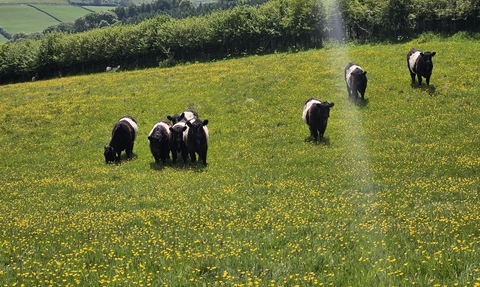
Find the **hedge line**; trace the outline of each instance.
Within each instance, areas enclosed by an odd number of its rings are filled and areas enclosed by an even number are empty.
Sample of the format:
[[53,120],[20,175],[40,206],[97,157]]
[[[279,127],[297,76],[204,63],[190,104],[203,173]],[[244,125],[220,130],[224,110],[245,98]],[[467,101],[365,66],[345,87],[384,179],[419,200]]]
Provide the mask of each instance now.
[[323,24],[325,17],[323,5],[315,0],[272,0],[262,5],[254,7],[238,6],[231,10],[215,12],[209,15],[182,19],[174,19],[169,16],[159,16],[136,25],[114,26],[76,34],[66,34],[55,32],[48,34],[37,41],[29,40],[0,45],[0,84],[31,80],[33,76],[40,79],[83,73],[104,71],[106,66],[118,65],[134,67],[143,67],[163,65],[179,61],[192,61],[237,55],[241,53],[258,53],[296,45],[309,46],[321,46]]

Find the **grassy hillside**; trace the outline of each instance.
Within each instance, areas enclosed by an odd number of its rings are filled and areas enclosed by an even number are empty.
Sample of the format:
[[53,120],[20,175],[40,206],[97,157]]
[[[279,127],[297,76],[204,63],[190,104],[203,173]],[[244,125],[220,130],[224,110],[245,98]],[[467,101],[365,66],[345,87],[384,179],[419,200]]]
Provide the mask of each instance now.
[[[294,54],[278,54],[163,69],[110,73],[2,86],[0,137],[3,155],[0,167],[0,230],[0,273],[6,286],[70,285],[97,286],[113,285],[192,286],[205,285],[318,286],[478,286],[480,282],[479,249],[480,206],[479,201],[480,136],[479,72],[474,60],[480,56],[479,43],[458,38],[447,41],[425,37],[411,43],[396,45],[330,47]],[[166,167],[156,165],[149,151],[147,135],[156,122],[188,107],[196,109],[202,119],[209,119],[210,140],[207,167],[168,163]],[[135,158],[112,166],[104,163],[103,146],[109,143],[113,123],[126,113],[135,116],[139,125],[139,136],[134,149]],[[324,141],[317,144],[310,141],[308,128],[301,120],[303,102],[310,97],[335,102]],[[406,64],[406,52],[413,47],[437,52],[430,88],[412,87]],[[342,71],[348,61],[355,61],[368,71],[369,84],[364,104],[356,104],[348,101]]]
[[[22,5],[2,5],[0,11],[0,26],[12,35],[19,33],[23,33],[28,34],[36,32],[41,32],[48,27],[59,23],[57,19],[63,22],[75,21],[73,20],[92,12],[88,10],[97,11],[104,11],[113,8],[109,7],[102,7],[86,6],[89,10],[82,8],[83,7],[68,5],[52,5],[34,4],[35,7],[41,10],[40,11],[30,6]],[[0,43],[4,43],[8,41],[7,39],[0,35]],[[55,17],[55,18],[48,15],[49,14]]]

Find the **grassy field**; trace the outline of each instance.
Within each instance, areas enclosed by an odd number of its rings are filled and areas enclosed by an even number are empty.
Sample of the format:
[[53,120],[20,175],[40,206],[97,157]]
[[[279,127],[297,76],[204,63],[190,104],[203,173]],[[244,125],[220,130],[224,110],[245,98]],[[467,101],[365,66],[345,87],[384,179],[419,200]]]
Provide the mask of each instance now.
[[[36,32],[41,32],[46,28],[53,25],[57,25],[59,22],[55,19],[44,13],[32,7],[24,5],[6,5],[4,6],[0,6],[0,26],[12,35],[19,33],[24,33],[28,34]],[[44,5],[40,4],[34,6],[50,14],[64,22],[70,22],[91,12],[78,6],[66,5]],[[104,11],[113,8],[107,7],[86,6],[86,8],[95,11]],[[9,41],[0,34],[0,44]]]
[[[109,73],[2,86],[0,143],[3,151],[0,167],[0,274],[3,286],[74,286],[200,286],[211,285],[246,286],[480,286],[480,200],[479,196],[480,136],[480,73],[475,60],[480,57],[480,43],[458,37],[446,40],[426,36],[410,43],[391,45],[333,46],[305,52],[251,57],[163,69]],[[208,165],[156,165],[148,147],[147,136],[154,123],[189,107],[196,109],[202,119],[208,119],[210,135]],[[125,114],[134,115],[140,127],[133,158],[111,166],[104,163],[103,146],[108,144],[114,123]],[[304,101],[311,97],[334,102],[324,141],[313,143],[301,116]],[[412,87],[406,64],[406,53],[411,47],[436,51],[430,88]],[[355,61],[368,71],[369,84],[365,103],[357,104],[348,101],[342,71],[348,61]]]
[[39,11],[31,7],[24,5],[12,5],[10,6],[1,6],[0,13],[0,26],[1,26],[12,35],[23,32],[27,34],[35,32],[40,32],[44,29],[49,26],[60,23],[46,14]]

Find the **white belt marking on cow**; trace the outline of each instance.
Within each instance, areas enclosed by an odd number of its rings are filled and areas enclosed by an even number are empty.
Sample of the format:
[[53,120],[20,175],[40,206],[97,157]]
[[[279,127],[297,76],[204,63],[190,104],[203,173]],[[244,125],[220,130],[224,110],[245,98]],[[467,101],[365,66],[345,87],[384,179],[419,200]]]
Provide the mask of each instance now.
[[412,54],[409,58],[408,65],[409,63],[409,68],[412,73],[415,73],[414,70],[415,65],[417,61],[417,60],[421,53],[420,51],[416,51],[416,52]]
[[132,120],[130,118],[124,117],[119,120],[119,122],[121,121],[125,121],[129,123],[134,130],[134,141],[137,137],[138,131],[138,127],[136,123]]
[[149,134],[149,136],[151,136],[155,129],[159,126],[163,126],[166,130],[167,134],[170,134],[170,126],[164,122],[159,122],[155,124],[151,130]]
[[302,114],[302,118],[306,125],[307,124],[308,124],[306,117],[307,117],[307,113],[310,109],[313,104],[322,103],[318,100],[312,99],[304,105],[303,113]]
[[357,68],[363,71],[363,70],[360,66],[356,65],[352,65],[346,72],[346,77],[347,83],[349,87],[352,87],[353,84],[351,75]]

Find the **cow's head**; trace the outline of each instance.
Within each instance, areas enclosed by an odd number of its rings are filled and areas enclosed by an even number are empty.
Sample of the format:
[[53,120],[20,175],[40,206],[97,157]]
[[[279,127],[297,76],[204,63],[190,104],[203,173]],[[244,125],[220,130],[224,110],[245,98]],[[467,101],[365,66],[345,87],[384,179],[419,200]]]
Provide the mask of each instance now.
[[110,163],[115,161],[115,151],[113,147],[109,146],[105,146],[104,149],[104,154],[106,162],[106,163]]
[[183,133],[187,128],[187,126],[186,125],[182,125],[178,124],[180,125],[175,125],[169,128],[169,129],[171,133],[171,138],[172,142],[179,146],[183,141]]
[[429,70],[431,70],[433,68],[432,59],[436,54],[436,52],[422,52],[424,53],[420,53],[420,55],[426,64],[426,68]]
[[368,72],[360,69],[355,69],[351,74],[355,83],[355,84],[359,85],[366,84],[367,80],[366,75],[367,73]]
[[208,124],[208,120],[201,121],[200,119],[196,119],[192,121],[188,121],[186,124],[188,125],[189,129],[189,136],[195,143],[199,145],[206,142],[208,136],[203,128]]
[[329,117],[330,110],[334,105],[334,103],[332,101],[331,103],[327,102],[320,102],[322,103],[318,103],[315,105],[319,108],[321,117],[324,119],[328,119]]
[[183,114],[181,115],[175,114],[172,116],[167,116],[167,119],[171,121],[173,125],[179,122],[183,119]]

